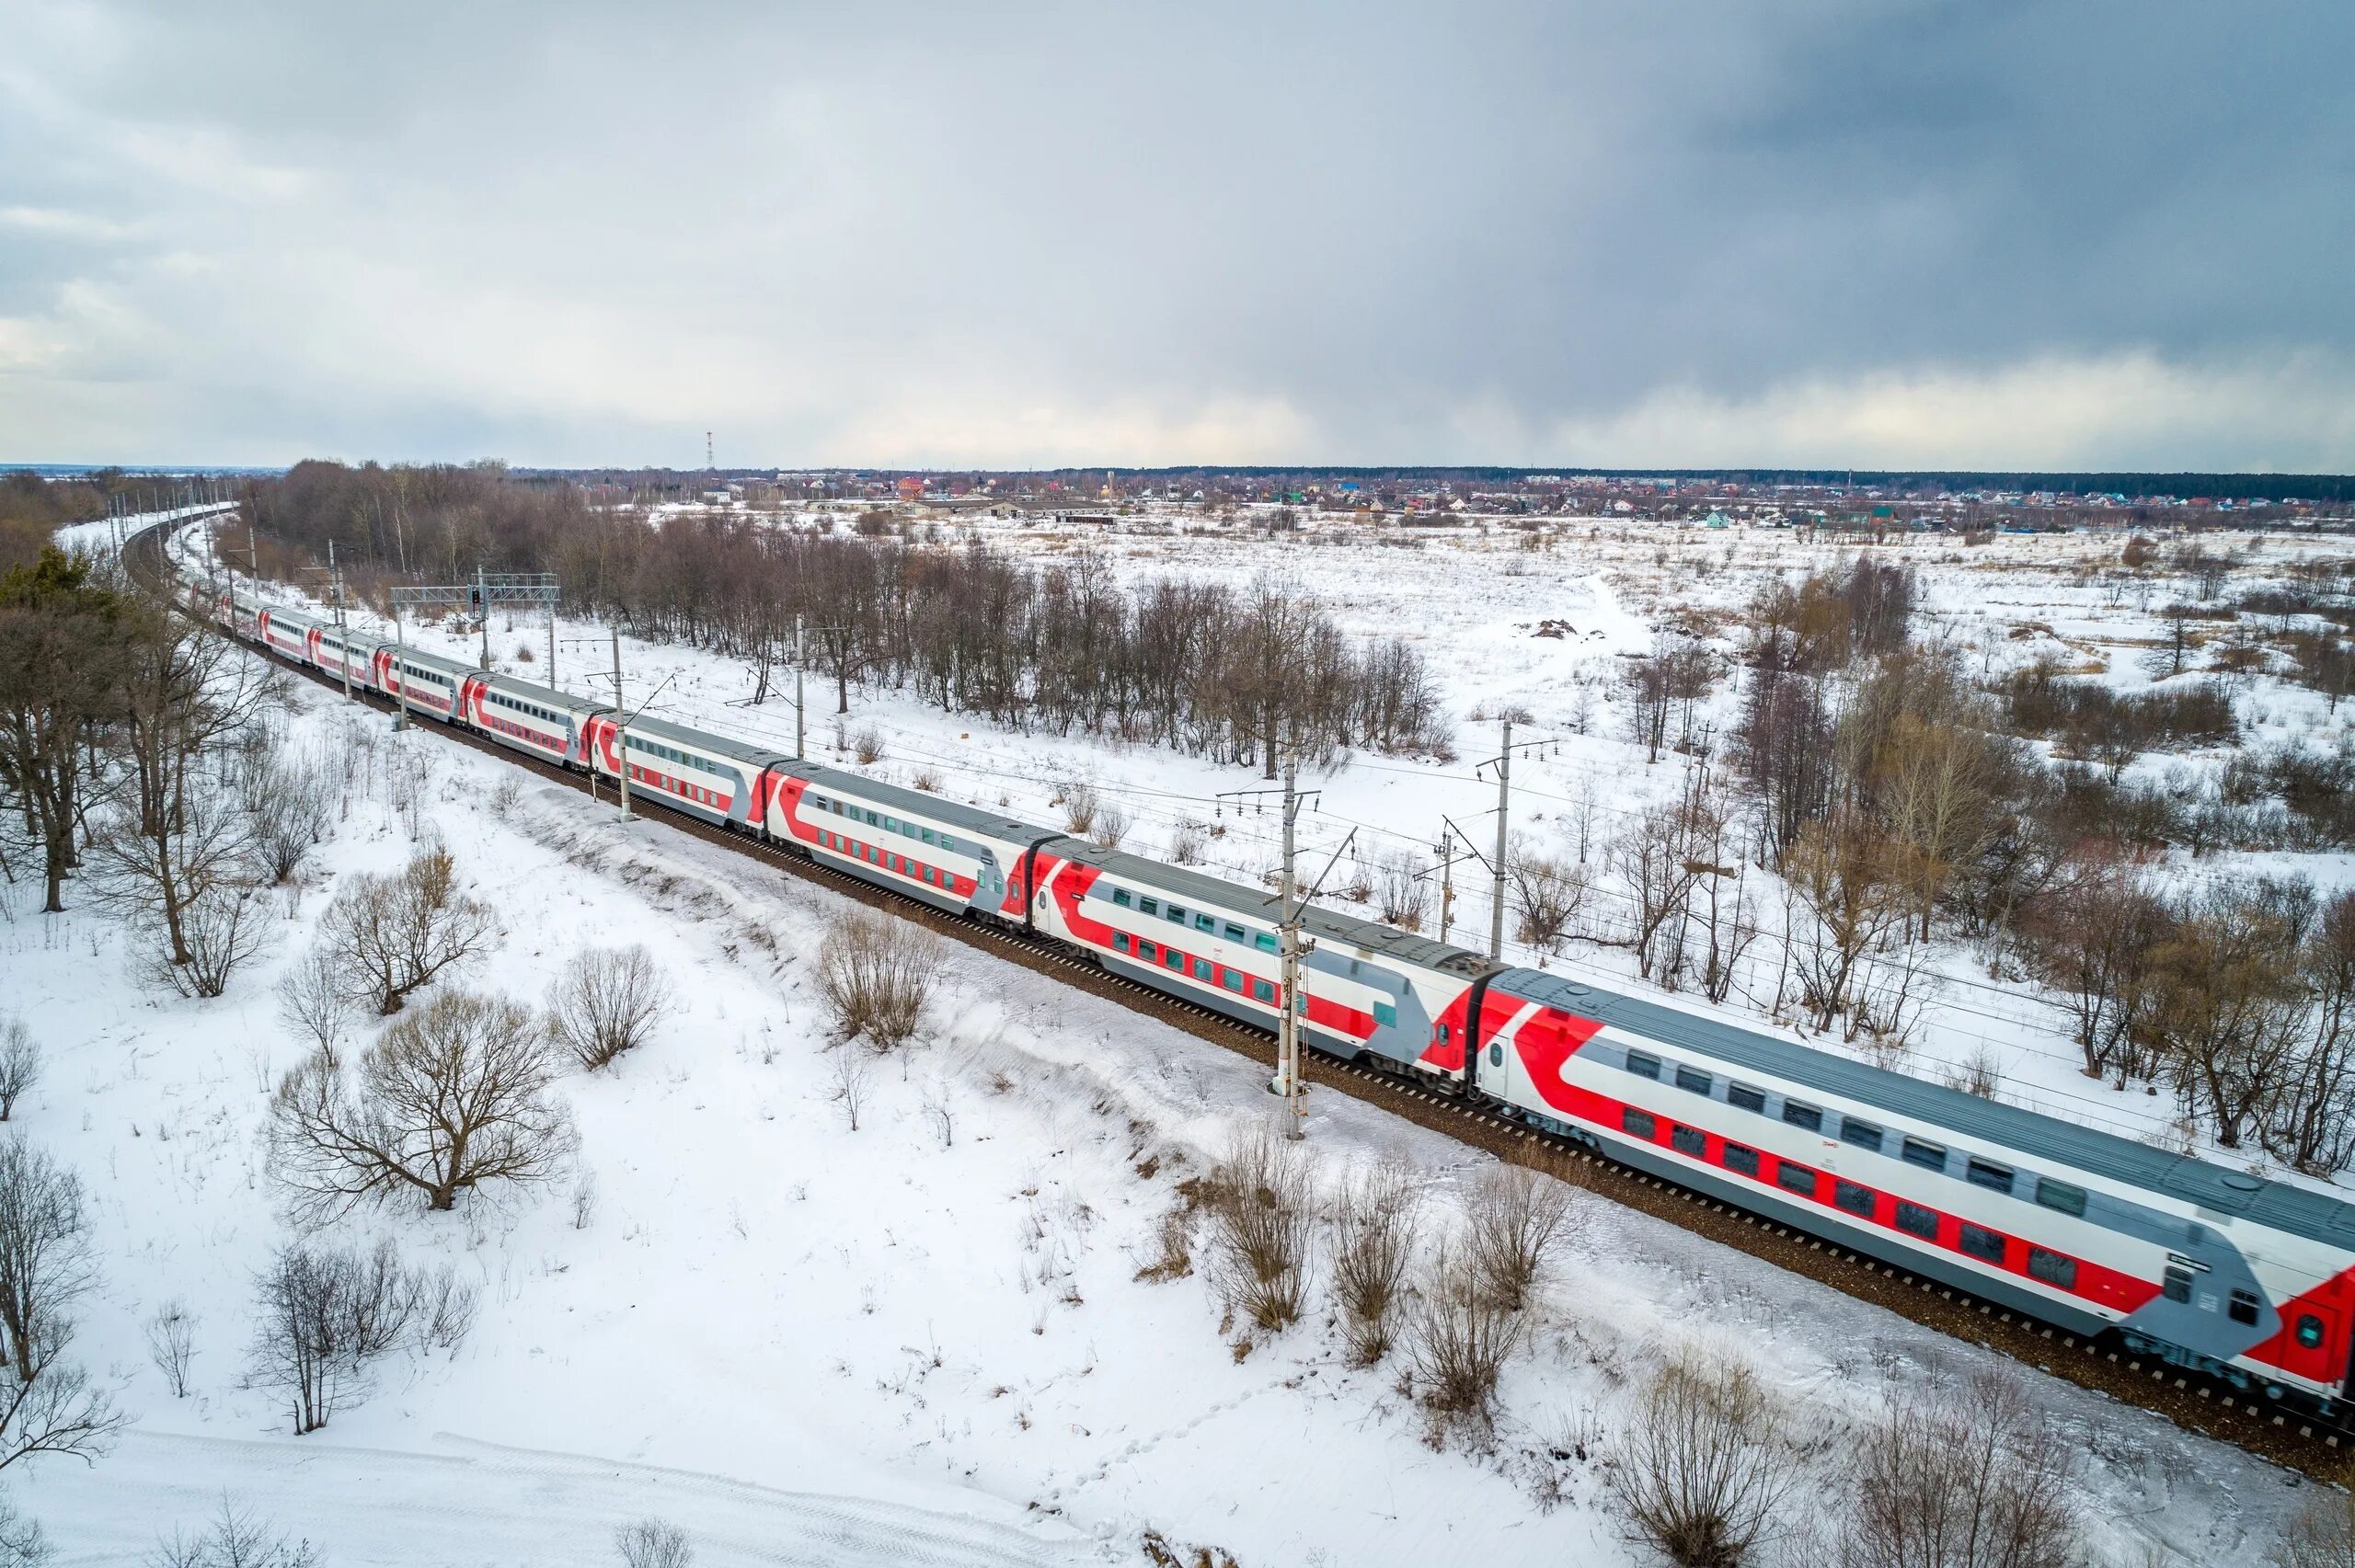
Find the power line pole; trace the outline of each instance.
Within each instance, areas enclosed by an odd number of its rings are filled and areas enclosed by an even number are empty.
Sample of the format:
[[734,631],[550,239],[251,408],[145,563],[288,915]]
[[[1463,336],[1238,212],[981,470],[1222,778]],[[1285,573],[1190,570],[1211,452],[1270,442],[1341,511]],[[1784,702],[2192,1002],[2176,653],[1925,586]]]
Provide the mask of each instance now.
[[1453,864],[1457,856],[1453,832],[1443,833],[1439,848],[1442,861],[1442,875],[1439,941],[1442,945],[1447,943],[1452,925],[1454,895],[1452,877]]
[[343,692],[348,701],[353,696],[350,663],[350,647],[348,633],[343,581],[336,562],[335,542],[331,539],[327,542],[329,589],[335,609],[339,643],[339,663],[342,672]]
[[475,599],[480,612],[480,650],[477,667],[486,671],[491,669],[488,638],[489,601],[483,568],[478,565],[477,581],[475,587]]
[[612,675],[615,700],[615,713],[617,785],[621,818],[626,822],[630,816],[627,748],[626,743],[626,711],[624,705],[622,667],[617,627],[610,629],[613,669]]
[[795,759],[798,762],[805,761],[805,722],[806,709],[805,679],[806,657],[804,636],[804,616],[797,612],[795,630],[796,723],[795,733]]
[[1282,817],[1282,857],[1280,879],[1280,920],[1281,1008],[1278,1073],[1273,1088],[1284,1097],[1290,1116],[1285,1136],[1294,1139],[1304,1137],[1305,1108],[1302,1066],[1300,1019],[1304,1001],[1301,986],[1300,912],[1295,869],[1295,841],[1299,797],[1296,787],[1297,750],[1288,747],[1285,757]]
[[1508,845],[1510,769],[1512,721],[1507,718],[1502,721],[1502,743],[1499,761],[1499,798],[1494,865],[1494,889],[1488,956],[1494,961],[1500,957],[1503,932],[1506,892],[1506,861]]

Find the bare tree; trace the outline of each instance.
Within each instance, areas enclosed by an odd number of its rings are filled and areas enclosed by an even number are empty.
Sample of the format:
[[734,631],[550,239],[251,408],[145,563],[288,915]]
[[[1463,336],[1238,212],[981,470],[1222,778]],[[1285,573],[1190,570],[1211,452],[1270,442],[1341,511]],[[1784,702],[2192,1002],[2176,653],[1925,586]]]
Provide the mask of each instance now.
[[1505,867],[1511,906],[1517,918],[1516,940],[1549,952],[1557,951],[1572,922],[1582,910],[1591,883],[1588,866],[1542,853],[1523,841],[1511,845]]
[[694,1555],[684,1530],[659,1517],[649,1517],[616,1528],[615,1535],[616,1551],[626,1568],[690,1568]]
[[1607,847],[1607,864],[1627,885],[1635,903],[1635,926],[1632,942],[1641,973],[1649,978],[1661,967],[1673,967],[1674,956],[1663,956],[1660,935],[1684,911],[1693,886],[1703,867],[1693,854],[1693,818],[1684,800],[1660,804],[1645,810]]
[[1410,852],[1403,851],[1379,858],[1373,864],[1373,878],[1375,905],[1381,920],[1409,932],[1420,932],[1427,915],[1430,895],[1424,862]]
[[312,850],[330,833],[336,820],[337,782],[322,759],[293,756],[282,747],[274,747],[255,760],[246,790],[254,819],[254,841],[260,864],[275,884],[290,882]]
[[2082,1543],[2067,1500],[2072,1454],[2061,1436],[2036,1415],[2015,1379],[1991,1371],[1930,1399],[1906,1401],[1882,1418],[1854,1453],[1855,1495],[1839,1543],[1839,1568],[1909,1568],[1930,1562],[1941,1568],[2070,1568],[2082,1560]]
[[1649,1543],[1682,1568],[1740,1568],[1774,1532],[1779,1510],[1797,1476],[1769,1399],[1751,1368],[1739,1361],[1683,1355],[1655,1372],[1635,1403],[1608,1483],[1633,1535]]
[[1465,1195],[1465,1262],[1496,1302],[1510,1312],[1526,1308],[1554,1248],[1566,1238],[1573,1224],[1572,1194],[1568,1185],[1520,1165],[1499,1164],[1488,1168]]
[[1094,833],[1102,806],[1098,792],[1093,784],[1074,779],[1063,784],[1058,792],[1068,831],[1075,837],[1088,837]]
[[1279,1332],[1298,1319],[1304,1300],[1315,1224],[1314,1183],[1309,1153],[1303,1143],[1287,1139],[1271,1124],[1256,1123],[1236,1134],[1227,1154],[1211,1173],[1212,1281],[1225,1303],[1263,1331]]
[[872,1056],[853,1048],[848,1041],[837,1046],[832,1052],[827,1099],[842,1107],[850,1131],[856,1133],[869,1095],[874,1064]]
[[1349,1356],[1354,1365],[1370,1366],[1381,1360],[1392,1347],[1395,1321],[1405,1292],[1406,1276],[1412,1257],[1419,1192],[1409,1169],[1384,1162],[1361,1171],[1343,1185],[1332,1207],[1329,1254],[1335,1299],[1340,1308]]
[[29,1026],[21,1018],[11,1015],[0,1024],[0,1124],[9,1121],[19,1099],[40,1081],[44,1066],[42,1053]]
[[389,1240],[372,1249],[284,1245],[256,1278],[257,1317],[248,1352],[246,1384],[284,1399],[299,1436],[319,1429],[339,1411],[362,1401],[369,1391],[372,1362],[404,1344],[419,1351],[452,1348],[463,1337],[474,1309],[474,1296],[447,1267],[431,1272],[404,1265]]
[[68,1309],[96,1283],[87,1241],[81,1184],[75,1174],[17,1132],[0,1137],[0,1332],[5,1332],[6,1361],[0,1377],[0,1470],[33,1453],[65,1453],[90,1459],[106,1451],[121,1422],[105,1391],[91,1388],[83,1368],[61,1360],[72,1333]]
[[18,1511],[9,1500],[0,1497],[0,1568],[47,1568],[54,1560],[54,1549],[38,1520]]
[[355,873],[339,891],[322,921],[323,938],[354,979],[353,1000],[366,1000],[385,1016],[400,1011],[409,995],[446,969],[463,963],[494,941],[496,927],[494,910],[458,888],[454,860],[446,850],[433,845],[417,851],[401,872],[384,876]]
[[500,1181],[534,1185],[558,1175],[576,1143],[569,1111],[546,1093],[556,1067],[546,1032],[528,1010],[505,1000],[452,991],[387,1028],[351,1072],[322,1052],[286,1074],[271,1104],[270,1139],[271,1169],[293,1196],[296,1212],[313,1221],[333,1217],[364,1200],[381,1202],[405,1192],[419,1194],[431,1210],[450,1210],[458,1195]]
[[209,999],[224,995],[234,973],[264,948],[272,927],[267,909],[253,887],[217,885],[208,888],[183,908],[179,923],[189,960],[178,964],[165,962],[160,950],[149,965],[150,975],[184,996]]
[[2331,1482],[2314,1484],[2308,1500],[2268,1553],[2268,1562],[2275,1568],[2355,1568],[2355,1473],[2343,1472]]
[[323,944],[316,944],[284,974],[276,989],[278,1018],[289,1030],[310,1037],[316,1050],[331,1055],[352,1020],[352,1004],[348,983],[332,950]]
[[855,908],[834,920],[820,954],[820,985],[840,1027],[848,1037],[867,1039],[878,1051],[889,1051],[914,1035],[946,958],[944,947],[936,935],[912,922],[878,910]]
[[1502,1368],[1522,1341],[1526,1319],[1498,1302],[1477,1269],[1461,1250],[1441,1250],[1427,1281],[1414,1299],[1407,1316],[1407,1346],[1416,1393],[1436,1424],[1484,1435],[1492,1417],[1495,1391]]
[[1117,850],[1132,826],[1132,816],[1127,808],[1116,803],[1107,802],[1098,808],[1091,839],[1101,848]]
[[618,949],[590,948],[575,956],[549,991],[546,1010],[549,1026],[557,1038],[582,1067],[594,1070],[644,1042],[675,1005],[674,993],[642,944]]
[[224,1494],[218,1516],[193,1537],[177,1529],[148,1560],[148,1568],[319,1568],[323,1559],[306,1540],[290,1541],[269,1522],[239,1508]]
[[1878,829],[1854,813],[1837,822],[1809,824],[1785,855],[1786,881],[1810,920],[1789,936],[1790,954],[1798,971],[1802,999],[1817,1029],[1827,1029],[1844,1014],[1855,1021],[1866,957],[1901,930],[1912,914],[1902,855]]
[[190,1372],[194,1352],[194,1331],[200,1320],[179,1298],[164,1302],[147,1320],[144,1331],[151,1360],[164,1377],[167,1388],[175,1399],[186,1398],[190,1391]]

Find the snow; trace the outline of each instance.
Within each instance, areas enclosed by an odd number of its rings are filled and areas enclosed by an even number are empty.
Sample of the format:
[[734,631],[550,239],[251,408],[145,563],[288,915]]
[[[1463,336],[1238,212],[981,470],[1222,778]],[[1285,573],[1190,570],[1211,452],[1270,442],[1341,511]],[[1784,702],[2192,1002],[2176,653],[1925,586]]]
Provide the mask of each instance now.
[[[1456,761],[1360,755],[1311,784],[1320,792],[1302,818],[1303,873],[1312,876],[1353,830],[1357,860],[1414,853],[1427,864],[1451,821],[1485,854],[1494,845],[1495,774],[1475,772],[1499,746],[1493,715],[1522,706],[1536,722],[1515,727],[1512,829],[1559,853],[1600,847],[1637,811],[1683,789],[1684,762],[1670,755],[1655,765],[1623,738],[1610,696],[1621,656],[1650,647],[1653,624],[1672,613],[1721,618],[1749,601],[1764,579],[1837,565],[1858,547],[1781,530],[1725,531],[1569,520],[1538,532],[1497,519],[1461,529],[1398,529],[1313,516],[1307,532],[1284,536],[1146,515],[1118,527],[970,518],[937,532],[1044,560],[1094,548],[1129,582],[1167,573],[1244,583],[1264,575],[1292,579],[1314,590],[1353,632],[1408,636],[1426,656],[1455,724]],[[1258,772],[1099,738],[1019,733],[888,690],[852,688],[852,714],[836,719],[832,682],[811,674],[807,749],[811,758],[907,784],[930,775],[948,795],[1052,825],[1064,782],[1086,779],[1133,818],[1126,847],[1158,855],[1186,828],[1203,837],[1207,869],[1247,882],[1268,878],[1279,854],[1278,817],[1269,809]],[[2135,657],[2154,639],[2171,589],[2109,604],[2096,574],[2116,561],[2120,538],[2010,534],[1970,549],[1943,535],[1904,534],[1873,555],[1916,568],[1922,581],[1917,635],[1949,642],[1991,673],[2050,654],[2128,689],[2149,683]],[[1944,941],[1928,956],[1929,1001],[1913,1034],[1909,1070],[1936,1079],[1983,1057],[2000,1070],[2000,1097],[2102,1130],[2182,1148],[2293,1183],[2310,1180],[2181,1127],[2170,1100],[2085,1079],[2062,1013],[2016,978],[1990,978],[1984,954]],[[753,708],[750,669],[699,650],[622,637],[626,690],[661,716],[793,750],[792,675],[780,670],[769,703]],[[2355,726],[2355,703],[2329,715],[2320,695],[2261,675],[2246,706],[2265,717],[2248,743],[2296,735],[2326,746]],[[2243,868],[2305,873],[2326,890],[2355,883],[2355,854],[2180,858],[2167,874],[2189,879]],[[1507,942],[1506,957],[1648,992],[1626,951],[1580,943],[1550,955]],[[556,685],[607,693],[605,627],[560,620]],[[1756,945],[1727,1008],[1670,997],[1751,1028],[1778,1028],[1764,1013],[1778,957],[1772,938]],[[547,680],[545,621],[499,617],[491,636],[492,663],[533,681]],[[2328,542],[2205,536],[2205,547],[2246,553],[2257,564],[2232,580],[2234,589],[2265,580]],[[1468,858],[1456,864],[1453,941],[1484,948],[1489,925],[1487,871]],[[471,628],[411,627],[415,644],[473,664],[480,641]],[[2142,758],[2139,772],[2222,768],[2227,750]],[[1605,878],[1589,899],[1600,918],[1625,920],[1628,896]],[[862,768],[849,742],[870,726],[883,736],[884,757]],[[1704,717],[1722,735],[1732,724],[1734,695],[1724,686]],[[1774,878],[1752,868],[1757,910],[1774,920]],[[1784,1028],[1819,1049],[1865,1048]]]
[[[1155,1286],[1133,1278],[1177,1182],[1266,1107],[1265,1066],[981,952],[958,947],[925,1038],[879,1065],[869,1113],[854,1133],[826,1095],[832,1058],[809,969],[840,896],[441,741],[295,681],[282,704],[290,736],[362,759],[346,810],[263,957],[210,1004],[137,989],[119,928],[90,914],[39,915],[37,891],[10,888],[0,948],[8,997],[50,1050],[50,1072],[17,1118],[86,1182],[104,1285],[80,1310],[75,1351],[138,1417],[115,1453],[94,1467],[36,1459],[9,1489],[79,1563],[119,1562],[227,1495],[322,1547],[333,1564],[596,1562],[614,1522],[657,1512],[688,1529],[701,1562],[1130,1562],[1147,1528],[1259,1564],[1434,1562],[1638,1563],[1602,1504],[1595,1460],[1551,1457],[1580,1433],[1608,1435],[1632,1381],[1680,1343],[1735,1347],[1756,1362],[1815,1452],[1923,1379],[1986,1364],[1987,1354],[1648,1219],[1591,1198],[1506,1383],[1496,1453],[1432,1448],[1389,1370],[1347,1371],[1319,1314],[1237,1359],[1200,1276]],[[565,1187],[433,1216],[404,1210],[347,1220],[344,1235],[389,1234],[413,1261],[450,1260],[481,1290],[476,1326],[455,1356],[386,1364],[372,1399],[300,1439],[264,1393],[239,1386],[250,1276],[283,1234],[258,1145],[270,1083],[298,1055],[270,999],[341,876],[397,864],[422,833],[439,834],[503,919],[505,941],[465,982],[532,1000],[582,944],[644,941],[682,993],[673,1026],[605,1073],[565,1078],[596,1201],[584,1229]],[[2051,1379],[2030,1378],[2030,1394],[2092,1459],[2080,1485],[2106,1548],[2166,1543],[2186,1562],[2253,1564],[2300,1491],[2271,1466]],[[1314,1095],[1310,1137],[1330,1179],[1350,1162],[1396,1157],[1423,1173],[1433,1229],[1484,1156],[1333,1092]],[[175,1296],[200,1315],[194,1393],[173,1401],[144,1357],[140,1323]],[[1191,765],[1140,753],[1110,764],[1181,784]],[[416,820],[396,807],[399,770],[418,770]],[[923,1112],[928,1098],[955,1107],[946,1148]]]

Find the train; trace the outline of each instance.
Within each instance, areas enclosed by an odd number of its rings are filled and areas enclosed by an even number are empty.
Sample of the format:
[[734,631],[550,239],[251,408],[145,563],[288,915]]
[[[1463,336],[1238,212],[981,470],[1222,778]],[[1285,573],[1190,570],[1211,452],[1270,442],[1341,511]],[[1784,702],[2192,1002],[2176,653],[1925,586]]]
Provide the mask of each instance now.
[[1052,941],[1126,979],[1271,1034],[1290,1006],[1309,1045],[1407,1079],[1855,1253],[2088,1339],[2114,1333],[2129,1351],[2334,1416],[2347,1397],[2355,1335],[2355,1205],[1830,1053],[1689,1009],[1507,962],[1315,904],[1304,910],[1301,986],[1284,994],[1274,898],[1262,890],[729,738],[374,640],[348,639],[332,623],[257,595],[183,580],[188,606],[274,657],[407,705],[419,721],[464,728],[541,761],[610,779],[626,775],[632,795],[841,871],[932,908]]

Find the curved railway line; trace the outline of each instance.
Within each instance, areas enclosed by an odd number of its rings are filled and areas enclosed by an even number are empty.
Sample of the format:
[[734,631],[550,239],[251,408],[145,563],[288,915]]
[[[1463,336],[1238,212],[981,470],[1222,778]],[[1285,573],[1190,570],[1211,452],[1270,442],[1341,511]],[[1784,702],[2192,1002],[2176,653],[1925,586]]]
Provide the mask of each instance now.
[[[1770,1218],[1623,1164],[1589,1146],[1530,1127],[1411,1081],[1305,1046],[1329,1086],[1503,1160],[1529,1167],[1911,1320],[2310,1475],[2337,1476],[2355,1453],[2355,1427],[2265,1400],[2212,1377],[2124,1349],[2114,1333],[2078,1334],[1809,1235]],[[1272,1036],[1112,974],[1049,940],[948,913],[767,843],[728,831],[669,807],[661,796],[633,791],[632,810],[796,876],[917,922],[949,939],[989,952],[1260,1062],[1269,1061]],[[590,779],[419,714],[409,727],[477,750],[586,794]],[[170,523],[159,523],[131,536],[123,547],[124,568],[137,580],[169,598],[162,544]],[[271,659],[339,693],[342,684],[326,671]],[[389,714],[393,704],[378,694],[354,691],[355,698]]]

